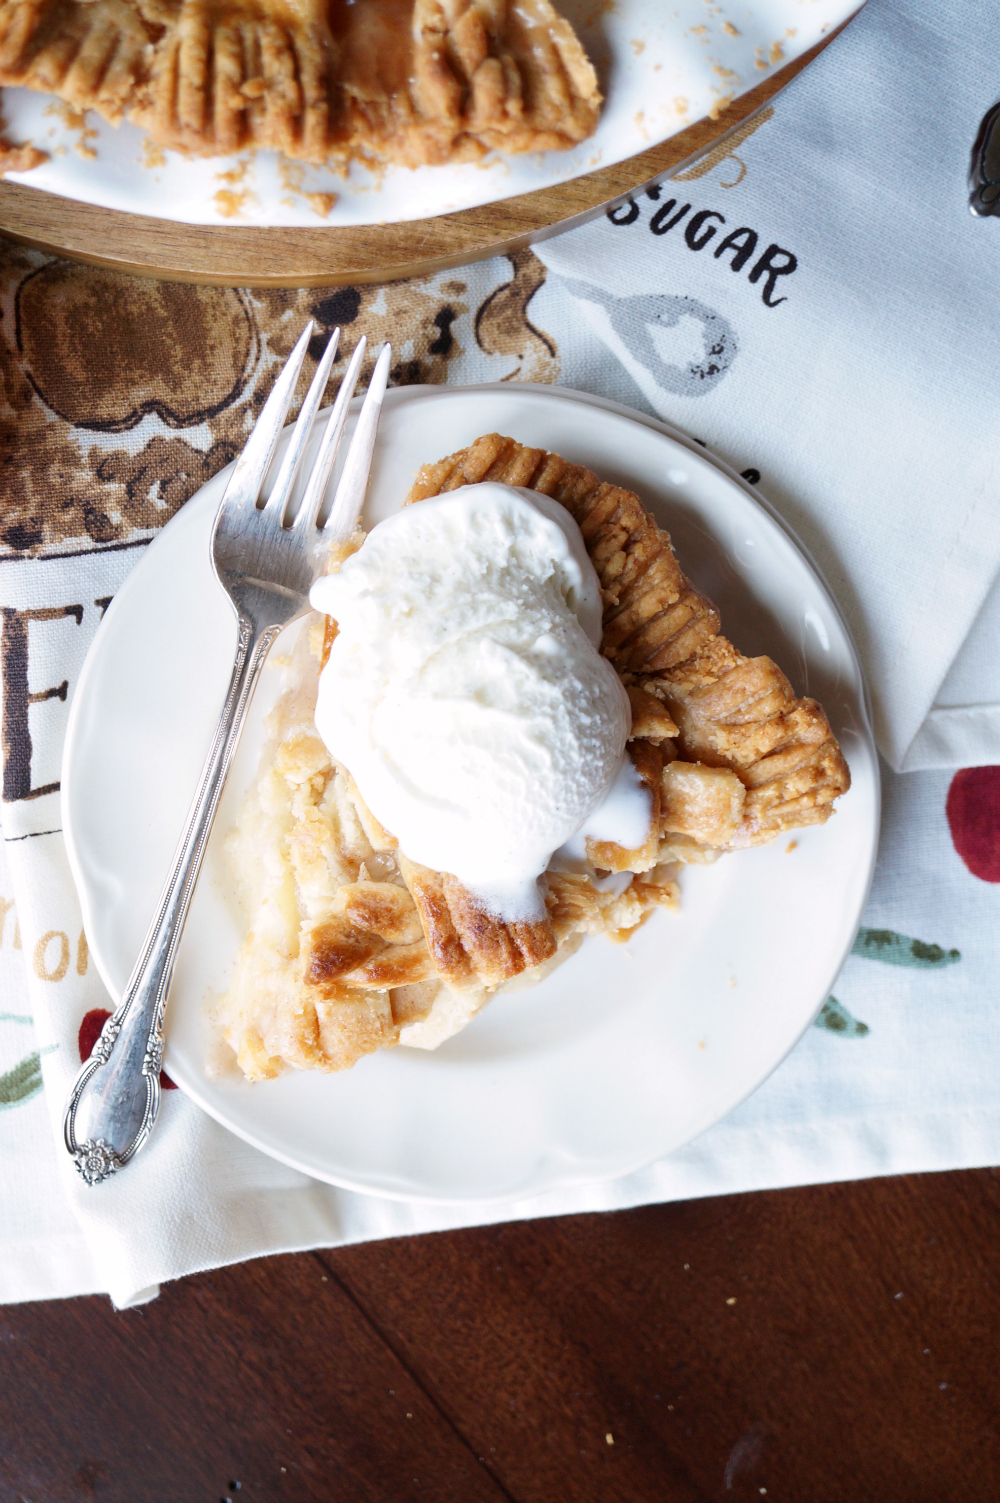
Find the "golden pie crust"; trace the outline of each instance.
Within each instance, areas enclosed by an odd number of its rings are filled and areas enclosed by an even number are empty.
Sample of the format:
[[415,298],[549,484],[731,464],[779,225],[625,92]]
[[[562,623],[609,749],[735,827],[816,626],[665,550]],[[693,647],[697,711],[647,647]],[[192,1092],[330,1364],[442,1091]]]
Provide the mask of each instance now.
[[[682,573],[669,539],[634,494],[554,455],[494,434],[419,472],[406,504],[486,480],[536,489],[567,507],[579,525],[605,601],[602,650],[620,674],[633,710],[629,754],[651,797],[650,837],[640,850],[587,841],[594,874],[550,872],[543,878],[547,916],[539,922],[506,923],[489,913],[456,878],[412,863],[365,805],[348,771],[333,764],[312,723],[315,679],[333,636],[329,622],[317,625],[313,645],[313,688],[283,707],[237,838],[240,870],[256,874],[248,905],[253,924],[218,1016],[243,1072],[251,1079],[269,1078],[287,1068],[345,1069],[366,1053],[400,1042],[431,1048],[470,1019],[496,989],[520,978],[540,979],[589,933],[626,940],[657,906],[676,907],[678,866],[773,840],[788,829],[824,822],[850,784],[849,770],[820,704],[796,696],[783,672],[768,657],[746,658],[721,634],[719,613]],[[628,874],[624,891],[600,874]]]
[[655,737],[666,764],[678,758],[688,767],[688,793],[682,793],[677,769],[664,772],[661,830],[722,850],[770,842],[785,829],[825,822],[836,798],[850,787],[850,774],[822,707],[812,698],[797,698],[784,672],[768,657],[747,658],[721,634],[719,611],[684,576],[669,539],[634,493],[602,481],[588,469],[495,434],[481,438],[469,448],[421,470],[407,500],[412,501],[487,480],[535,489],[562,503],[578,523],[600,582],[604,604],[602,650],[629,688],[633,711],[633,735],[640,734],[635,716],[638,692],[651,695],[676,723],[677,736]]
[[54,93],[75,107],[94,108],[112,122],[128,117],[163,147],[203,155],[231,153],[246,147],[272,148],[301,161],[342,166],[351,160],[412,166],[477,160],[492,149],[510,153],[570,148],[593,132],[602,102],[595,73],[572,27],[544,0],[219,0],[3,0],[0,4],[0,82]]

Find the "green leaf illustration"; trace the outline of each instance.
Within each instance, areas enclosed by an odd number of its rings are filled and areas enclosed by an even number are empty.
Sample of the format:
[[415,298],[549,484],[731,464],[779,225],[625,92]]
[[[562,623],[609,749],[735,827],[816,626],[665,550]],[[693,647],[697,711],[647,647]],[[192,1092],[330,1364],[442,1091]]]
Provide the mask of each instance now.
[[936,944],[929,944],[917,939],[888,930],[861,927],[850,953],[892,965],[915,968],[929,968],[954,964],[962,958],[958,949],[946,950]]
[[30,1101],[42,1088],[42,1078],[39,1052],[36,1051],[23,1059],[9,1071],[0,1075],[0,1110]]
[[835,997],[831,996],[823,1006],[815,1022],[814,1026],[834,1033],[846,1038],[859,1038],[867,1036],[870,1030],[868,1025],[854,1017]]

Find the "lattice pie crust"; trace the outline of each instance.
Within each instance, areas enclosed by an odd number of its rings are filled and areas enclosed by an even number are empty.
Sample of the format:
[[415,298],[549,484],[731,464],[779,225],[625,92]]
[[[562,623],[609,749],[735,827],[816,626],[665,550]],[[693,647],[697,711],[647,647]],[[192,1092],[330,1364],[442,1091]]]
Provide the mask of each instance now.
[[569,148],[592,133],[602,104],[595,73],[570,25],[544,0],[215,0],[0,0],[0,82],[54,93],[75,107],[94,108],[114,123],[127,116],[167,148],[199,154],[231,153],[246,147],[274,148],[297,160],[343,166],[351,159],[411,166],[477,160],[492,148],[509,153]]
[[533,488],[565,505],[579,525],[600,581],[605,608],[602,650],[627,687],[633,714],[629,753],[652,798],[651,837],[640,851],[588,840],[588,856],[599,873],[633,873],[624,891],[609,890],[585,875],[548,873],[544,922],[505,924],[485,911],[454,877],[412,864],[365,806],[347,770],[333,764],[311,721],[324,633],[319,621],[297,667],[298,686],[272,716],[272,737],[232,847],[252,925],[218,1018],[249,1079],[271,1078],[286,1068],[336,1070],[397,1041],[431,1049],[466,1023],[498,987],[539,979],[591,933],[626,940],[656,907],[677,905],[679,865],[715,860],[721,853],[771,841],[787,829],[824,822],[851,777],[820,704],[796,697],[783,672],[767,657],[747,659],[721,634],[718,610],[684,578],[669,539],[634,495],[559,457],[494,434],[419,472],[407,503],[487,479]]

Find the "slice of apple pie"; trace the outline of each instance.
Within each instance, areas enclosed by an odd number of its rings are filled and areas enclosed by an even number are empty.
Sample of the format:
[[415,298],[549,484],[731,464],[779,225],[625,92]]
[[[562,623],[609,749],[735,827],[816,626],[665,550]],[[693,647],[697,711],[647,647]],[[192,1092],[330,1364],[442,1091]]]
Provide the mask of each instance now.
[[407,504],[487,480],[535,490],[565,506],[579,526],[604,597],[602,650],[627,688],[632,720],[628,754],[650,800],[649,836],[639,849],[587,839],[587,871],[548,871],[544,877],[545,917],[507,923],[452,876],[411,862],[363,801],[348,770],[333,763],[313,724],[317,679],[334,630],[320,621],[300,641],[291,690],[271,717],[271,738],[232,846],[252,929],[241,949],[231,987],[219,1005],[219,1021],[249,1079],[273,1078],[287,1067],[341,1070],[365,1054],[397,1042],[431,1049],[465,1025],[498,988],[541,979],[590,933],[626,940],[657,907],[676,907],[680,865],[714,861],[721,853],[772,841],[781,831],[826,821],[851,777],[822,707],[795,694],[783,672],[767,657],[747,659],[719,631],[719,612],[684,577],[668,537],[634,495],[553,454],[493,434],[419,472]]
[[514,153],[568,148],[593,133],[601,102],[596,75],[573,29],[548,0],[212,0],[3,0],[0,4],[0,83],[52,92],[75,107],[94,108],[114,123],[125,117],[144,127],[161,146],[202,155],[229,153],[247,147],[274,148],[297,160],[343,166],[350,160],[412,166],[477,160],[490,150]]

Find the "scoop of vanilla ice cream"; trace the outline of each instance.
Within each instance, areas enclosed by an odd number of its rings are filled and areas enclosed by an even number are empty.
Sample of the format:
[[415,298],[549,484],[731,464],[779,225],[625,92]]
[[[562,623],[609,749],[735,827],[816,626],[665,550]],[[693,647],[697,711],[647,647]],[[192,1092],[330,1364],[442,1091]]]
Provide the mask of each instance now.
[[599,653],[602,597],[578,527],[565,509],[545,496],[487,482],[412,505],[376,526],[339,572],[317,580],[309,597],[314,608],[335,618],[339,630],[320,680],[315,723],[332,756],[351,772],[366,803],[411,860],[456,876],[504,918],[535,917],[543,911],[536,881],[554,852],[580,830],[618,780],[630,727],[628,698],[613,668]]

